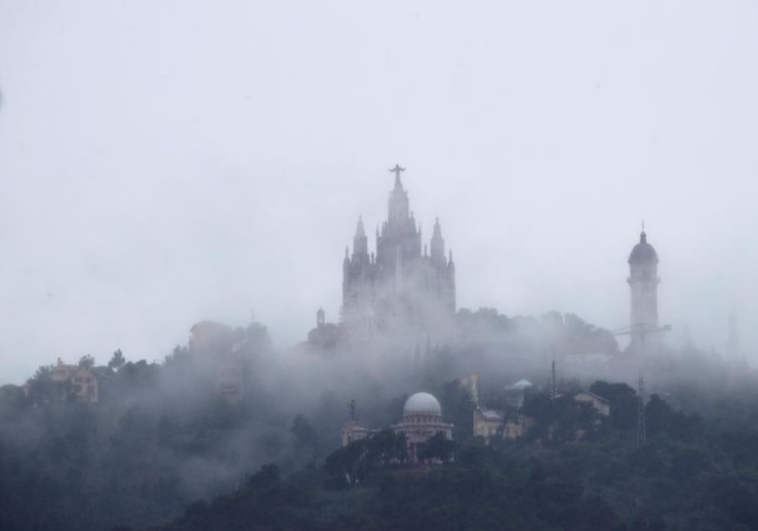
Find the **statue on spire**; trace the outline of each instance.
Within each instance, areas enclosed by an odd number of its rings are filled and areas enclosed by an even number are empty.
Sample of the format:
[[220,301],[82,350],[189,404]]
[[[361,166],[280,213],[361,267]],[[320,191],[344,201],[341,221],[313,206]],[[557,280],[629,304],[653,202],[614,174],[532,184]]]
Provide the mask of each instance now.
[[388,171],[392,173],[395,173],[395,185],[397,186],[401,185],[401,182],[400,177],[401,173],[405,171],[405,168],[400,167],[399,164],[396,163],[395,167],[389,170]]

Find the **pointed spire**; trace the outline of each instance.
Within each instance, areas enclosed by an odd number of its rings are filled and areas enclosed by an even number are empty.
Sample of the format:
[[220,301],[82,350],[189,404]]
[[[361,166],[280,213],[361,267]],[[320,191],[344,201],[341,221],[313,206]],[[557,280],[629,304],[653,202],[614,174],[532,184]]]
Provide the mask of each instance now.
[[441,231],[441,226],[438,218],[436,218],[432,237],[430,243],[431,257],[433,262],[440,264],[444,264],[445,260],[444,253],[445,255],[445,243]]
[[643,218],[642,223],[642,227],[640,237],[640,242],[643,243],[647,243],[647,237],[645,229],[645,222]]
[[353,242],[353,258],[360,257],[361,260],[367,260],[368,256],[368,239],[365,234],[365,228],[361,217],[359,217]]
[[437,237],[441,238],[442,237],[441,232],[441,226],[439,220],[439,218],[436,218],[434,227],[433,232],[433,237]]
[[394,168],[388,171],[395,173],[395,186],[390,195],[388,205],[388,211],[389,215],[388,219],[389,225],[400,226],[404,226],[410,218],[409,211],[409,205],[408,194],[403,188],[400,178],[400,173],[406,170],[397,164]]

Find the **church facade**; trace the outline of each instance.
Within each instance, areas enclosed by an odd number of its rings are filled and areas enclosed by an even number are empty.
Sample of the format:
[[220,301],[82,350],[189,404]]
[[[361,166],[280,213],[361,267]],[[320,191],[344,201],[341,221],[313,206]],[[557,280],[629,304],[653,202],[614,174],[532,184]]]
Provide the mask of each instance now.
[[395,175],[395,183],[388,200],[388,218],[376,232],[374,252],[369,253],[368,240],[362,218],[359,218],[353,242],[352,255],[347,248],[343,264],[343,290],[342,323],[347,333],[354,338],[367,339],[384,336],[418,338],[451,325],[456,309],[455,267],[451,251],[447,256],[440,223],[436,220],[429,245],[423,244],[421,230],[410,207],[408,193],[403,187],[401,176],[404,169],[397,165],[391,170]]

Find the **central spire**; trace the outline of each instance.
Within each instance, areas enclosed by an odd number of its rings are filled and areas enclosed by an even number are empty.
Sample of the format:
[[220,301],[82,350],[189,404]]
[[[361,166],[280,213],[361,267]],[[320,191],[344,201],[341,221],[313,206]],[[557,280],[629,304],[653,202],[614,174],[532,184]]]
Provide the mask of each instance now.
[[400,176],[403,171],[406,169],[401,167],[396,163],[395,167],[389,170],[388,171],[392,173],[395,173],[395,188],[400,188],[402,189],[401,177]]
[[397,164],[389,171],[395,174],[395,184],[394,189],[390,192],[389,205],[389,224],[398,227],[403,227],[407,225],[409,218],[409,207],[408,194],[403,188],[400,175],[406,169]]

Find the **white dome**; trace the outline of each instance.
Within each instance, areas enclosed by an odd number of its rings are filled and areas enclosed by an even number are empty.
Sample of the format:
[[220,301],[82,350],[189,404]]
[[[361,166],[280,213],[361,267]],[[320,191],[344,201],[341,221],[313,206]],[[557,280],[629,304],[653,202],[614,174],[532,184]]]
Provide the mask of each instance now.
[[408,398],[404,406],[403,413],[405,415],[430,415],[441,416],[442,413],[440,404],[434,396],[425,392],[421,392],[415,394]]

